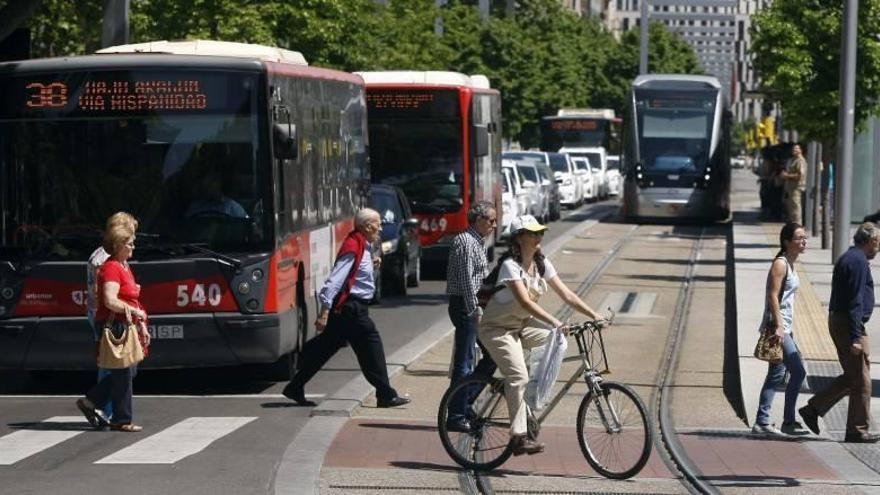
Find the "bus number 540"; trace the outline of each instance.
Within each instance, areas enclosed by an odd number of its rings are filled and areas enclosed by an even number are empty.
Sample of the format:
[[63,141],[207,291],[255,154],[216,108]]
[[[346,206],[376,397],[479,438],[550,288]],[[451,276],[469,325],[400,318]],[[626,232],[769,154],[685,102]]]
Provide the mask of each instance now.
[[205,306],[206,302],[211,306],[217,306],[221,303],[222,294],[221,289],[219,284],[208,284],[206,289],[205,284],[196,284],[191,288],[187,285],[177,285],[177,307],[184,307],[190,304],[195,304],[201,306]]

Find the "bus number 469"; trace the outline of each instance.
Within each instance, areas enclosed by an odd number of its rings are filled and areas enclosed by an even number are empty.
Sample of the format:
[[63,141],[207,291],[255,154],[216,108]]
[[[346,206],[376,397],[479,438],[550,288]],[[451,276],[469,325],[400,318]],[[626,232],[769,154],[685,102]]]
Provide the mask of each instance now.
[[186,285],[177,285],[177,307],[184,307],[190,304],[195,304],[201,306],[205,306],[206,302],[211,306],[217,306],[221,303],[222,294],[221,289],[219,284],[208,284],[206,289],[205,284],[196,284],[191,288]]

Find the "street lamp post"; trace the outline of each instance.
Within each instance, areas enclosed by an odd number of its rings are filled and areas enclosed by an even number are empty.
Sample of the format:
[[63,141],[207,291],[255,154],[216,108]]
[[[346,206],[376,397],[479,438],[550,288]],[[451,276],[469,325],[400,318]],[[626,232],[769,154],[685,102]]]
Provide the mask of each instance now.
[[649,32],[648,28],[649,18],[648,0],[641,0],[640,9],[640,51],[639,74],[643,75],[648,73],[648,42]]
[[852,166],[854,131],[854,106],[855,82],[858,0],[846,0],[843,13],[842,25],[840,87],[841,101],[838,120],[839,124],[838,154],[835,166],[834,217],[834,232],[832,250],[832,262],[836,261],[849,246],[849,228],[851,212]]

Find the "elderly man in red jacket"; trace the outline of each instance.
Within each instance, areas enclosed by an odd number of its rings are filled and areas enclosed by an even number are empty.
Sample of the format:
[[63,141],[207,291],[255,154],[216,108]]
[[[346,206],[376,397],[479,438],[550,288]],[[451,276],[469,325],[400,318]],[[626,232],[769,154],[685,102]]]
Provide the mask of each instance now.
[[307,342],[301,352],[302,362],[301,368],[283,391],[284,395],[303,406],[312,406],[316,404],[305,397],[304,386],[347,341],[355,353],[362,371],[368,382],[376,388],[377,406],[383,408],[400,406],[409,403],[409,399],[398,395],[395,389],[391,387],[387,372],[385,355],[381,338],[368,313],[368,305],[374,294],[375,288],[373,272],[381,260],[372,257],[371,246],[379,237],[381,230],[380,214],[376,211],[366,208],[358,211],[355,217],[355,230],[348,234],[337,255],[334,266],[319,295],[322,307],[315,323],[318,334],[315,338]]

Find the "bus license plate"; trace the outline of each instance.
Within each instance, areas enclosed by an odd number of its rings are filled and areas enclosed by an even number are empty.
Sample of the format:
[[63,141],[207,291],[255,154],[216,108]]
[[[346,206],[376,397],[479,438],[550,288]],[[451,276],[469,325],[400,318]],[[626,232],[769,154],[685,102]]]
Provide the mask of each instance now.
[[184,339],[184,332],[183,325],[149,325],[148,330],[152,339],[168,340],[175,339]]

